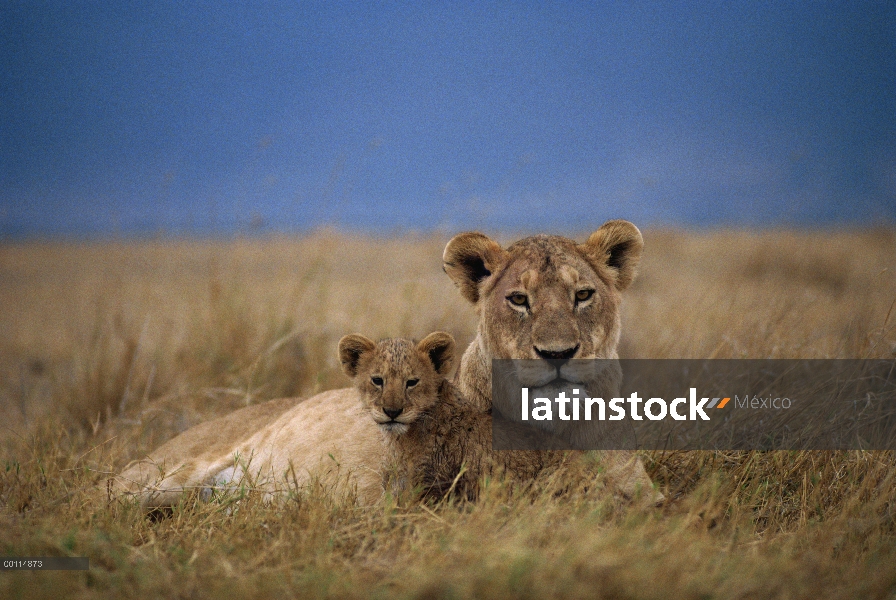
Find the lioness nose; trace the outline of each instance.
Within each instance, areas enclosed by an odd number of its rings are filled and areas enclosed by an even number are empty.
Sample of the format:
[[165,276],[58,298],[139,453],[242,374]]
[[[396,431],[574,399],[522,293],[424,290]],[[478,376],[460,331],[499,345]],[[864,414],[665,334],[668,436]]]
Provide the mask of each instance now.
[[383,411],[390,419],[394,420],[403,412],[403,408],[394,408],[396,409],[388,408],[384,408]]
[[579,348],[579,344],[574,347],[556,351],[552,350],[543,350],[535,346],[534,349],[537,355],[541,358],[547,360],[555,361],[556,366],[560,366],[573,357],[577,352]]

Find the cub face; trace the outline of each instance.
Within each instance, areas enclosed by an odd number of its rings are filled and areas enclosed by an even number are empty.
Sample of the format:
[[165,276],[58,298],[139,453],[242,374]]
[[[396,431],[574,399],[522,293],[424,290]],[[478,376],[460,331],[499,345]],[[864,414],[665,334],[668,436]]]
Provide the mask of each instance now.
[[352,379],[360,393],[364,408],[385,433],[397,436],[405,434],[413,423],[431,411],[439,399],[439,392],[447,374],[451,369],[454,360],[455,342],[451,335],[444,332],[434,332],[418,343],[406,339],[392,338],[375,342],[359,334],[344,336],[339,343],[339,356],[343,371]]

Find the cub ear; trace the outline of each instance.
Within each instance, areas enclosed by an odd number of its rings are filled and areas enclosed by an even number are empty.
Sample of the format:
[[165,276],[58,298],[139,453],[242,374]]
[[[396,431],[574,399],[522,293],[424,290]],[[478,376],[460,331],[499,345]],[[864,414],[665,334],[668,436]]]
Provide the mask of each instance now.
[[620,291],[625,290],[634,280],[643,250],[643,238],[637,227],[628,221],[622,220],[614,220],[606,223],[593,233],[584,244],[578,247],[594,264],[609,267],[615,274],[615,287]]
[[459,288],[463,297],[475,305],[479,299],[479,284],[503,265],[506,253],[499,244],[483,234],[476,232],[468,232],[459,234],[452,238],[446,246],[443,255],[443,269]]
[[417,344],[417,351],[426,356],[433,366],[436,372],[441,375],[447,374],[451,369],[453,365],[455,352],[455,340],[451,335],[445,332],[433,332]]
[[351,334],[343,337],[338,343],[339,356],[343,372],[349,377],[353,378],[357,375],[359,363],[361,358],[365,353],[372,352],[376,346],[374,342],[365,336],[358,334]]

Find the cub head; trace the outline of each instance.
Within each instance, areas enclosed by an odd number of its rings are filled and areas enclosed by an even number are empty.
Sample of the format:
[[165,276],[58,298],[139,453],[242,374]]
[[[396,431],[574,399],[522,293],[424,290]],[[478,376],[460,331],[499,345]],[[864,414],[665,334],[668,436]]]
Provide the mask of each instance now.
[[360,393],[364,408],[386,433],[401,435],[407,432],[410,425],[429,412],[438,401],[441,387],[453,364],[455,348],[455,341],[449,333],[434,332],[418,343],[405,339],[393,338],[375,342],[359,334],[344,336],[339,343],[339,356],[343,371],[352,379]]
[[563,237],[542,235],[525,238],[505,248],[481,233],[461,233],[447,244],[443,257],[444,269],[458,287],[462,295],[475,306],[479,315],[478,348],[485,359],[538,359],[528,362],[524,382],[536,386],[558,379],[575,382],[588,379],[574,371],[580,367],[568,359],[591,358],[616,358],[620,331],[620,294],[633,282],[643,247],[641,232],[628,221],[616,220],[605,223],[582,244]]

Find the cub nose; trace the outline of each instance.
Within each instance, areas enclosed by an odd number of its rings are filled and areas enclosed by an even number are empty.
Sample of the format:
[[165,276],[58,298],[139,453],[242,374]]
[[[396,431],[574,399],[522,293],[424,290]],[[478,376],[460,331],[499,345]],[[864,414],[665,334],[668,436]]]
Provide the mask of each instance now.
[[534,349],[536,353],[540,358],[551,361],[555,366],[560,367],[575,355],[579,348],[578,344],[574,347],[556,351],[552,350],[543,350],[535,346]]
[[383,412],[391,419],[394,420],[403,412],[403,408],[383,408]]

